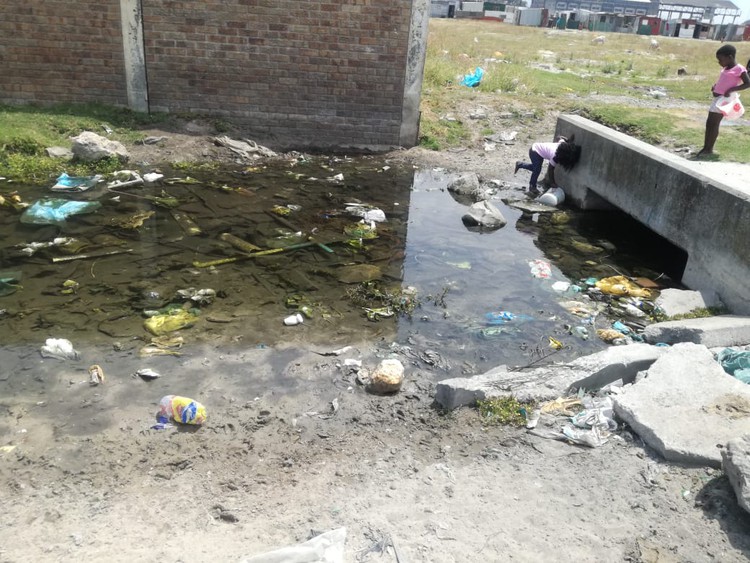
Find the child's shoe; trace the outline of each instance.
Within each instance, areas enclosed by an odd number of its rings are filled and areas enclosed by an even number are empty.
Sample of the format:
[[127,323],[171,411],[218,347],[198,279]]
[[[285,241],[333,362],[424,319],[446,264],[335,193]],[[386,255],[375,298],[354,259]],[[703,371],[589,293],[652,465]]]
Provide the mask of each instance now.
[[515,175],[521,166],[522,162],[523,161],[516,161],[515,165],[514,174]]

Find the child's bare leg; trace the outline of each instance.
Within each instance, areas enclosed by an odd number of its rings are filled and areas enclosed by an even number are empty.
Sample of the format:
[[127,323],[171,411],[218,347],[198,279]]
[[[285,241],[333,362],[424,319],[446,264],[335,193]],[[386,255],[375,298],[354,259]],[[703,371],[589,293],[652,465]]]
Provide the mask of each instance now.
[[720,124],[724,116],[720,113],[709,112],[707,117],[703,148],[699,151],[698,155],[712,154],[713,152],[714,145],[718,137],[719,133]]

